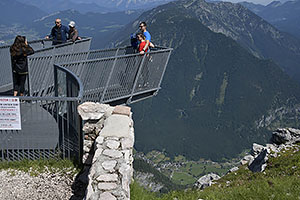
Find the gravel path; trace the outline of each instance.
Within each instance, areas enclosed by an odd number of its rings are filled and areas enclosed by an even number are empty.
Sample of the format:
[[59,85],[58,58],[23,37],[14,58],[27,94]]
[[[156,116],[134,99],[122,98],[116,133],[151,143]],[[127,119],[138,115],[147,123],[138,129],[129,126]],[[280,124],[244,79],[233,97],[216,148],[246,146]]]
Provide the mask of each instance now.
[[22,200],[26,199],[31,200],[59,200],[74,199],[71,198],[73,194],[72,189],[72,185],[74,181],[70,174],[62,174],[61,172],[53,173],[48,172],[40,173],[36,176],[32,176],[28,173],[20,171],[9,169],[11,170],[0,170],[0,199],[11,200]]

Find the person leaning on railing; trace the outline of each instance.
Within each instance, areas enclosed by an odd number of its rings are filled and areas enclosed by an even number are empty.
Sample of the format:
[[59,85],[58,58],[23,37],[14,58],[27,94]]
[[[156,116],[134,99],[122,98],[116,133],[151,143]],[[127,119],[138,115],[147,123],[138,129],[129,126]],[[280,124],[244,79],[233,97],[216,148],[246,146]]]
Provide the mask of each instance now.
[[34,54],[34,50],[29,46],[25,37],[26,36],[22,36],[18,35],[15,39],[13,44],[10,48],[11,59],[13,76],[13,84],[14,96],[18,95],[22,96],[24,95],[25,87],[25,83],[28,72],[28,63],[27,56]]
[[144,34],[142,33],[137,33],[136,36],[137,40],[138,38],[139,43],[138,50],[140,54],[142,54],[148,51],[148,47],[145,47],[147,43],[146,42],[146,38]]
[[153,47],[155,47],[153,43],[151,43],[151,36],[149,32],[148,32],[146,28],[147,28],[146,22],[141,22],[139,26],[141,32],[144,34],[146,43],[143,49],[142,50],[141,52],[140,50],[140,54],[144,54],[145,52],[148,48],[149,47],[155,48]]
[[50,35],[45,37],[46,39],[50,39],[49,38],[53,40],[52,42],[52,46],[53,45],[61,44],[67,42],[67,34],[69,33],[69,29],[65,26],[61,24],[61,18],[60,20],[59,18],[55,20],[55,25],[51,30],[51,31]]
[[68,39],[73,41],[74,42],[77,40],[81,40],[81,39],[78,35],[78,31],[75,27],[75,23],[74,21],[70,21],[69,26],[69,28],[68,37],[69,35]]

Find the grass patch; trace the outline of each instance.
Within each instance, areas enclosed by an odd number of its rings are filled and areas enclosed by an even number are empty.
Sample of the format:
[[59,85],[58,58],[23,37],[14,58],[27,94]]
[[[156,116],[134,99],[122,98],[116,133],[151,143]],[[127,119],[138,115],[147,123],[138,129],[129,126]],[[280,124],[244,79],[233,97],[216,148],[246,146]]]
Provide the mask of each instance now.
[[43,160],[31,160],[11,161],[4,161],[0,162],[0,170],[8,170],[8,169],[24,171],[24,172],[28,172],[32,175],[34,176],[40,173],[46,172],[46,171],[55,173],[57,172],[66,173],[72,175],[79,173],[80,169],[80,167],[76,165],[70,160],[51,159],[45,160],[41,159]]
[[183,185],[187,185],[192,184],[196,182],[196,179],[192,176],[186,173],[182,172],[174,172],[172,177],[172,181],[177,184]]
[[[300,199],[300,152],[293,149],[280,153],[280,156],[276,158],[270,158],[265,172],[259,173],[253,173],[245,166],[241,166],[238,171],[228,174],[220,179],[214,185],[203,190],[204,191],[190,189],[184,191],[180,190],[171,192],[167,194],[160,196],[154,193],[147,193],[147,199],[152,200],[195,200],[199,199],[212,200],[270,200],[293,200]],[[145,199],[134,195],[136,190],[144,190],[137,185],[136,184],[132,190],[133,197],[132,200]],[[174,176],[178,179],[185,175],[178,173]],[[140,192],[140,196],[144,193]]]

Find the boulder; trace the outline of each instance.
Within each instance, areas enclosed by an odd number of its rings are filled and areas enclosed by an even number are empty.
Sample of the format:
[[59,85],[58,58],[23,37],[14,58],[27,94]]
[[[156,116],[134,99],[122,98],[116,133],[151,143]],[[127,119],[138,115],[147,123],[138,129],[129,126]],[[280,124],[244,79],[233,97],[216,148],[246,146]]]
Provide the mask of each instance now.
[[212,185],[213,183],[213,181],[220,179],[220,178],[221,177],[216,174],[215,174],[212,173],[208,174],[204,176],[203,176],[200,178],[198,180],[195,184],[194,186],[199,189],[203,189],[207,187]]
[[288,143],[295,143],[300,141],[300,130],[292,128],[280,128],[275,131],[274,131],[272,135],[271,142],[276,144],[278,145]]
[[250,163],[254,160],[254,157],[251,155],[247,155],[243,157],[240,162],[242,166],[243,165]]
[[266,163],[268,159],[267,149],[265,149],[252,161],[254,162],[249,163],[249,169],[253,172],[263,172],[265,169],[267,165],[267,163]]
[[83,120],[98,120],[104,115],[106,111],[110,106],[105,104],[101,104],[92,102],[86,102],[78,106],[78,112],[80,116],[81,116]]
[[265,148],[263,145],[258,145],[260,144],[253,143],[252,150],[251,151],[251,155],[255,157],[261,153]]

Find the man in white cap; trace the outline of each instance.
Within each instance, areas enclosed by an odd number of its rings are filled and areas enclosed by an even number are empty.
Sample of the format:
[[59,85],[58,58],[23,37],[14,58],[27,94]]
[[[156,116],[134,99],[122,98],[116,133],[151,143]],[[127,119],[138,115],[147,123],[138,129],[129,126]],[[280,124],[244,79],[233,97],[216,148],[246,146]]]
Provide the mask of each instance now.
[[75,27],[75,23],[74,21],[70,21],[69,24],[69,37],[68,39],[73,41],[74,43],[76,40],[80,40],[82,38],[78,37],[78,32],[76,28]]

